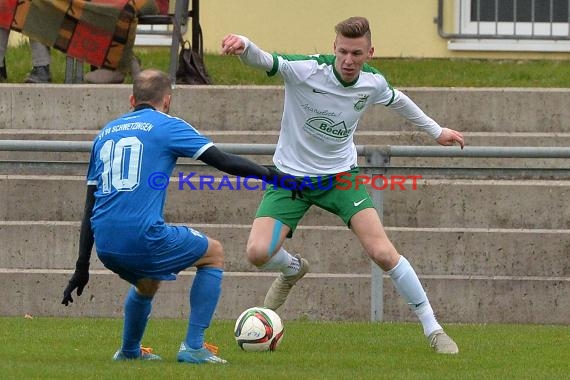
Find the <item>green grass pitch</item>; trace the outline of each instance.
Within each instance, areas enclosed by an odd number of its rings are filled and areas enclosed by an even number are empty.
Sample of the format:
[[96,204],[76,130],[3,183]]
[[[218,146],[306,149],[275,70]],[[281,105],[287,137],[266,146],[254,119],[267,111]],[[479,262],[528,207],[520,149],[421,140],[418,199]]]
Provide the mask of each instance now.
[[111,357],[119,347],[122,329],[122,319],[70,318],[46,318],[0,317],[0,378],[5,379],[229,379],[510,379],[570,379],[570,326],[448,324],[445,329],[457,342],[460,348],[459,355],[437,355],[430,350],[418,324],[395,323],[285,321],[284,339],[276,352],[248,353],[240,350],[233,337],[233,321],[214,321],[206,336],[206,340],[219,346],[220,356],[229,361],[229,365],[190,365],[176,362],[177,349],[185,334],[187,322],[182,320],[150,319],[142,345],[153,347],[155,353],[164,357],[162,362],[112,362]]

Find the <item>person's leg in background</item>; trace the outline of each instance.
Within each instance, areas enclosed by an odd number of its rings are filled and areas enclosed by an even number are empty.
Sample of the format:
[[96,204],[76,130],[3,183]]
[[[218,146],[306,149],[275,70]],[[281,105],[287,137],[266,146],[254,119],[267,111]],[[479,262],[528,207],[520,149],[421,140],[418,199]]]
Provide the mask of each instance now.
[[131,58],[127,60],[130,64],[128,69],[124,72],[120,70],[112,70],[104,68],[98,68],[95,66],[91,66],[91,71],[85,74],[85,82],[93,84],[120,84],[124,82],[126,76],[126,72],[130,71],[133,78],[141,72],[141,67],[140,60],[131,53]]
[[5,56],[7,48],[9,35],[9,30],[4,29],[0,28],[0,83],[7,81],[7,72],[5,60]]
[[32,63],[33,67],[32,70],[25,79],[25,83],[47,83],[51,82],[51,75],[50,71],[51,55],[50,48],[47,46],[39,42],[30,39],[31,52],[32,58]]

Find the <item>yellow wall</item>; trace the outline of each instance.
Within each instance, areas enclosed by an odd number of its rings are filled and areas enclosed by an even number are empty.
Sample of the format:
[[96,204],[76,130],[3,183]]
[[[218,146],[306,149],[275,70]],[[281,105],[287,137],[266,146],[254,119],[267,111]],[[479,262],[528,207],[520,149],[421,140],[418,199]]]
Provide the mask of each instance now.
[[[376,57],[445,58],[536,59],[570,59],[570,53],[496,52],[470,51],[452,51],[447,49],[447,40],[438,35],[437,26],[434,20],[437,15],[437,0],[279,0],[200,0],[200,16],[204,42],[204,50],[208,53],[219,53],[222,37],[231,32],[246,35],[263,49],[272,52],[309,54],[314,53],[332,53],[335,24],[351,16],[366,16],[370,21]],[[446,18],[448,23],[453,10],[449,8],[452,0],[446,0]],[[20,41],[18,33],[12,33],[10,43]]]
[[331,53],[334,36],[334,24],[346,18],[357,15],[367,17],[371,24],[373,42],[376,56],[388,57],[479,58],[488,58],[569,59],[570,55],[566,53],[482,52],[469,52],[451,51],[447,49],[447,41],[439,36],[434,19],[437,15],[437,0],[287,0],[276,1],[258,0],[206,0],[200,2],[200,14],[206,52],[218,52],[222,37],[231,32],[246,35],[266,51],[278,51],[284,53]]

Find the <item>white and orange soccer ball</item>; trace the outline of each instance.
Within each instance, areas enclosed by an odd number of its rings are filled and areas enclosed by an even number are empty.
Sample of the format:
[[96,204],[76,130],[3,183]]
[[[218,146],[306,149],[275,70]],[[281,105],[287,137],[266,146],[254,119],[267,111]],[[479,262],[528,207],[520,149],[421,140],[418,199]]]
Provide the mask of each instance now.
[[277,349],[283,337],[284,329],[282,321],[278,314],[270,309],[259,307],[253,307],[246,310],[237,318],[234,329],[234,335],[237,343],[242,350],[249,352],[272,351]]

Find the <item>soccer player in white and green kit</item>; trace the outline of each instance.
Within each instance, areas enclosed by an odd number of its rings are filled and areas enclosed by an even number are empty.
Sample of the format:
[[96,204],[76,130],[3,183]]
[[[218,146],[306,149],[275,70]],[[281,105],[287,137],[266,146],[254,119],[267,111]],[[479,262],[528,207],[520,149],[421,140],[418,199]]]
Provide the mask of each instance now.
[[[452,145],[457,143],[463,148],[465,142],[461,133],[447,128],[442,128],[403,93],[391,87],[382,74],[366,63],[374,54],[368,20],[362,17],[351,17],[335,26],[334,55],[291,55],[271,54],[262,50],[246,37],[234,34],[227,35],[222,42],[222,53],[236,55],[247,65],[265,70],[269,76],[279,74],[285,81],[285,99],[279,139],[273,161],[278,170],[289,175],[301,177],[314,177],[316,181],[331,176],[332,186],[303,189],[303,198],[292,199],[291,192],[286,189],[276,187],[267,189],[254,220],[247,246],[247,259],[261,270],[282,272],[270,287],[263,306],[276,310],[284,303],[293,285],[309,271],[308,261],[299,255],[293,256],[282,247],[286,237],[291,237],[299,221],[313,204],[339,216],[358,238],[371,259],[391,277],[395,287],[418,317],[431,347],[438,353],[451,354],[459,353],[457,345],[445,332],[436,319],[428,298],[414,270],[406,258],[399,254],[387,236],[365,186],[354,186],[355,177],[358,173],[356,149],[353,138],[359,120],[369,105],[380,104],[393,110],[430,135],[441,145]],[[349,190],[336,188],[336,174],[350,172],[353,183]]]

